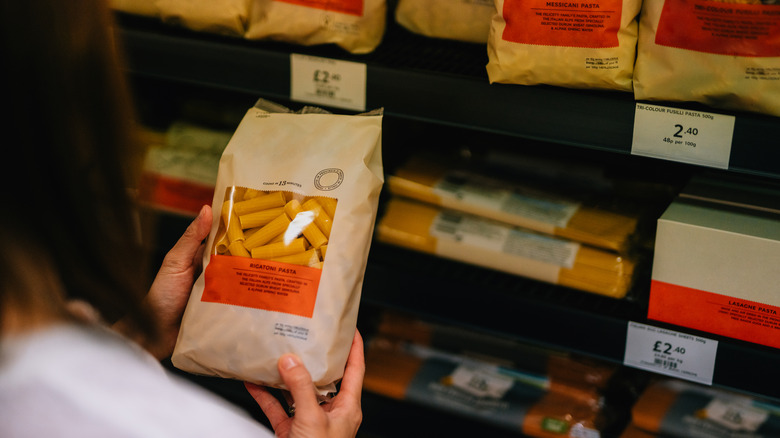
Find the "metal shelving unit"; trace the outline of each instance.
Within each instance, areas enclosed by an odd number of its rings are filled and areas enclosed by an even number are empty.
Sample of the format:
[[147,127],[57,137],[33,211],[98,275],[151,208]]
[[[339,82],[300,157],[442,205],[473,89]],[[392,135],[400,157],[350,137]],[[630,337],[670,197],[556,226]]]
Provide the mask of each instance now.
[[[128,58],[129,71],[135,76],[286,101],[290,98],[290,53],[299,53],[366,63],[367,67],[367,108],[384,107],[386,114],[397,118],[533,140],[622,155],[630,155],[634,120],[635,102],[629,93],[578,90],[541,86],[532,87],[489,84],[484,69],[487,54],[483,46],[419,38],[391,25],[382,45],[371,55],[354,56],[333,47],[302,47],[200,34],[167,27],[136,17],[121,17],[119,30]],[[640,286],[633,300],[615,300],[517,278],[375,244],[365,278],[364,297],[365,304],[401,309],[441,321],[452,322],[499,335],[580,353],[619,363],[623,361],[628,321],[636,321],[664,327],[670,326],[646,321],[646,293]],[[700,335],[720,340],[713,384],[780,400],[780,351],[708,334]],[[780,148],[773,139],[780,138],[780,118],[739,113],[736,118],[729,172],[773,179],[780,178]],[[723,111],[692,105],[669,105],[727,114]],[[400,293],[411,289],[408,285],[417,285],[415,293]],[[688,329],[669,327],[692,334]]]

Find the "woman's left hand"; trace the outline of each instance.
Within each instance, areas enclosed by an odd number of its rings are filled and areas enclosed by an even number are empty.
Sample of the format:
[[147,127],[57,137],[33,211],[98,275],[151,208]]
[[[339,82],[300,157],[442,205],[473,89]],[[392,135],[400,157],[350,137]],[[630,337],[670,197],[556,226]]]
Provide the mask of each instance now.
[[172,354],[178,335],[182,317],[195,279],[200,274],[202,267],[202,257],[205,246],[204,239],[208,236],[212,223],[212,211],[210,206],[205,205],[171,250],[167,253],[155,278],[146,299],[146,303],[150,308],[159,325],[160,331],[160,339],[153,343],[144,343],[144,347],[158,359],[163,359],[168,357]]

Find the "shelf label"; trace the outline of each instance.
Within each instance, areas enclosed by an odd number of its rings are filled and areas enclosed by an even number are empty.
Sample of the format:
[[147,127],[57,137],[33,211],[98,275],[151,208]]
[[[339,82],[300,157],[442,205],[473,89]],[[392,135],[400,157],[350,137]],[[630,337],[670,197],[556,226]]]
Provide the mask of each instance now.
[[290,92],[291,100],[357,111],[366,111],[366,95],[367,73],[366,64],[298,54],[293,53],[290,58],[291,74],[291,88]]
[[714,372],[718,341],[688,334],[629,321],[627,333],[624,361],[624,365],[633,367],[673,377],[711,385]]
[[641,103],[636,103],[632,148],[631,154],[723,169],[728,169],[735,121],[735,116],[717,114]]

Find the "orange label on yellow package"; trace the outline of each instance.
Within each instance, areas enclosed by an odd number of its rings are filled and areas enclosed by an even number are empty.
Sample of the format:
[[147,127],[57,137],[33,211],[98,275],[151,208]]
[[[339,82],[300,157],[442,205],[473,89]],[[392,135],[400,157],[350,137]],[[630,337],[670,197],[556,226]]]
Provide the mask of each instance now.
[[566,0],[558,1],[536,0],[505,0],[503,13],[506,25],[502,36],[504,40],[518,43],[551,46],[597,48],[618,47],[618,32],[621,26],[622,0]]
[[330,11],[337,12],[359,16],[363,16],[363,0],[276,0],[287,3]]

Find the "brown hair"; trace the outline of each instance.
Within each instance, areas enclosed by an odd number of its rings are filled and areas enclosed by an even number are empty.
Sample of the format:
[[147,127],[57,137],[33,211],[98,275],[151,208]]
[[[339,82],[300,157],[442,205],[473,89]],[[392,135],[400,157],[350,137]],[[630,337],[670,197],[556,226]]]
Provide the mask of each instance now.
[[102,0],[34,1],[0,0],[0,48],[4,65],[2,69],[3,104],[10,110],[10,116],[3,116],[3,150],[2,193],[3,213],[0,217],[0,234],[3,246],[0,258],[0,306],[13,305],[22,312],[31,310],[31,306],[45,306],[64,314],[64,299],[78,298],[90,302],[109,323],[127,315],[144,334],[152,335],[154,326],[140,303],[147,286],[141,248],[135,228],[131,201],[127,193],[129,181],[127,159],[135,148],[132,105],[123,75],[112,28],[111,11]]

